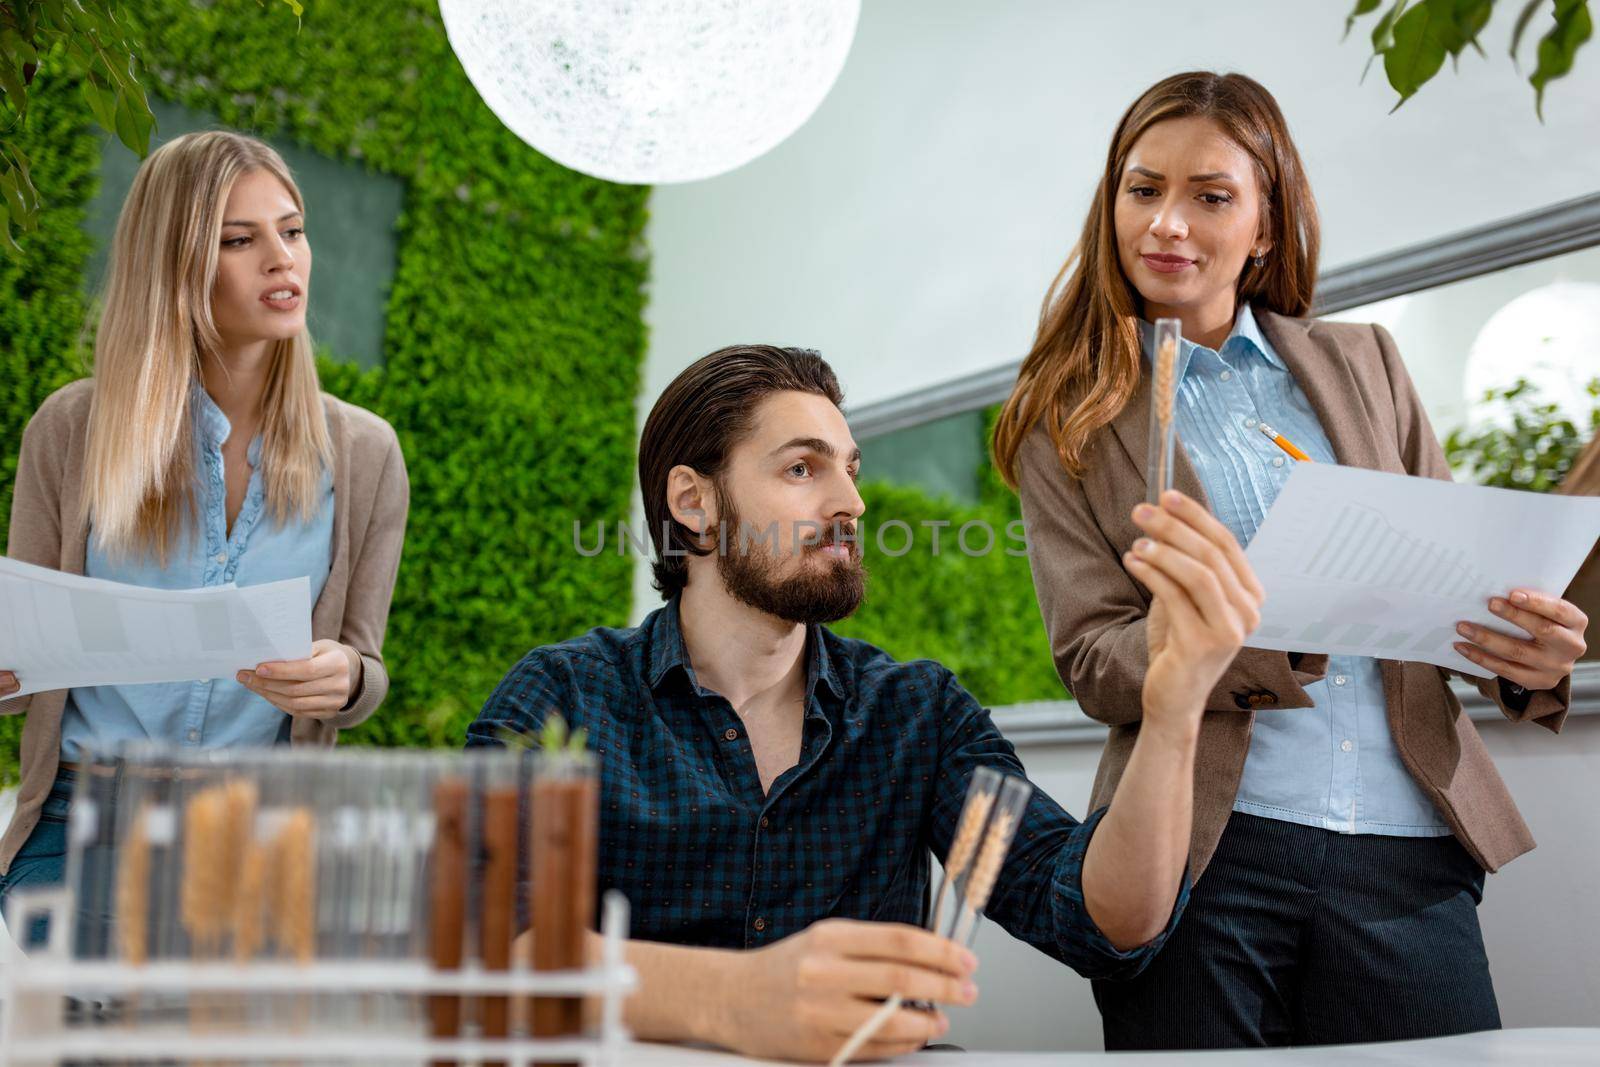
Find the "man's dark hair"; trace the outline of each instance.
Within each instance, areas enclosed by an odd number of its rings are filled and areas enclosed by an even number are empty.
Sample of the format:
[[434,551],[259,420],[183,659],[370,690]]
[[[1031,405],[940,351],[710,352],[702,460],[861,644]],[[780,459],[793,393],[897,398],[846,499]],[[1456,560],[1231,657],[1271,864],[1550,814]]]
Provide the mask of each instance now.
[[659,396],[645,423],[639,449],[639,474],[646,520],[655,551],[653,570],[655,588],[669,599],[682,592],[688,577],[687,559],[677,552],[708,555],[714,550],[697,545],[693,532],[672,518],[666,498],[669,471],[684,464],[719,483],[732,449],[751,432],[757,407],[768,395],[789,390],[820,395],[842,407],[843,395],[834,372],[814,350],[764,345],[729,346],[705,356],[681,372]]

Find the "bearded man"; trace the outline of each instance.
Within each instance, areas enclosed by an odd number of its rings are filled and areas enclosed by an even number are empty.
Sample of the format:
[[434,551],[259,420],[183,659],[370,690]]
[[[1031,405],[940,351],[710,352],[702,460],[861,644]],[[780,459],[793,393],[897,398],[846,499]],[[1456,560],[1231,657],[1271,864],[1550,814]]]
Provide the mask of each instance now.
[[[654,551],[654,582],[668,602],[633,629],[603,628],[529,653],[502,681],[469,729],[468,745],[499,744],[507,731],[537,732],[550,711],[586,731],[601,769],[599,888],[621,890],[633,906],[628,958],[642,980],[626,1009],[626,1022],[640,1038],[717,1044],[749,1055],[824,1060],[893,993],[906,1001],[862,1052],[872,1058],[908,1052],[946,1032],[947,1017],[933,1005],[973,1003],[975,959],[967,949],[923,930],[932,856],[944,860],[971,776],[982,766],[1021,776],[1024,768],[984,707],[937,662],[904,661],[825,628],[855,611],[867,586],[856,526],[866,508],[857,490],[861,455],[841,409],[843,396],[833,370],[812,351],[751,344],[721,349],[690,366],[660,395],[643,429],[638,470]],[[1231,533],[1194,501],[1177,495],[1136,518],[1148,535],[1135,548],[1156,570],[1142,731],[1113,802],[1080,821],[1035,790],[986,911],[1007,930],[1089,977],[1132,976],[1159,950],[1186,903],[1194,755],[1204,699],[1257,622],[1261,591]]]

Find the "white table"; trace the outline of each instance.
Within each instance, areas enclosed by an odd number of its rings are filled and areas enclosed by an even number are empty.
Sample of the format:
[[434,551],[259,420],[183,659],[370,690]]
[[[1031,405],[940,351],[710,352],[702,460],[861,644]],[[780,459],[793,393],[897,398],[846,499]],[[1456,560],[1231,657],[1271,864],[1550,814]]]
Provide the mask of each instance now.
[[[1153,1053],[1053,1052],[925,1052],[889,1061],[896,1067],[958,1067],[994,1064],[1003,1067],[1171,1067],[1179,1064],[1212,1067],[1242,1063],[1249,1067],[1597,1067],[1600,1063],[1600,1028],[1509,1030],[1418,1041],[1304,1048]],[[735,1067],[774,1064],[778,1061],[757,1060],[701,1049],[636,1042],[623,1059],[631,1067]]]

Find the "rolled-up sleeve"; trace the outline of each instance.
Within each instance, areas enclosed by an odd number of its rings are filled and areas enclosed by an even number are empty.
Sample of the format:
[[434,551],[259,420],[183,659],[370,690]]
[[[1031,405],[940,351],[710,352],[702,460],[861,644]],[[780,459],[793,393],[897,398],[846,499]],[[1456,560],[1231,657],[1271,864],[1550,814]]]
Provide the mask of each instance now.
[[[1047,795],[1035,787],[985,913],[1012,934],[1092,979],[1126,979],[1139,973],[1157,953],[1179,921],[1189,896],[1190,878],[1186,870],[1165,929],[1149,943],[1126,951],[1117,949],[1090,917],[1083,896],[1083,869],[1089,843],[1107,808],[1100,808],[1081,823]],[[990,767],[1007,774],[1026,777],[1023,766],[986,709],[951,676],[947,675],[939,713],[943,716],[939,780],[934,803],[932,838],[935,853],[942,863],[949,849],[971,777],[980,767]]]

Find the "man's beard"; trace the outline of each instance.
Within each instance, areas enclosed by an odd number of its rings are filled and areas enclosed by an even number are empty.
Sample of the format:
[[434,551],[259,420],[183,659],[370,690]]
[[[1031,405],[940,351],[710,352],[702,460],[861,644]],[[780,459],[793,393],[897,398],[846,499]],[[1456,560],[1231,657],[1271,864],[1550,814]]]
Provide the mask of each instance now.
[[[860,557],[859,545],[844,541],[856,533],[855,523],[831,525],[817,532],[817,544],[797,545],[799,572],[786,577],[778,577],[782,558],[775,556],[756,530],[748,538],[742,521],[732,502],[719,492],[719,511],[725,516],[717,569],[730,594],[741,602],[786,621],[808,625],[834,622],[852,615],[863,600],[867,573]],[[824,558],[822,567],[810,561],[825,545],[845,542],[851,550],[848,560]]]

